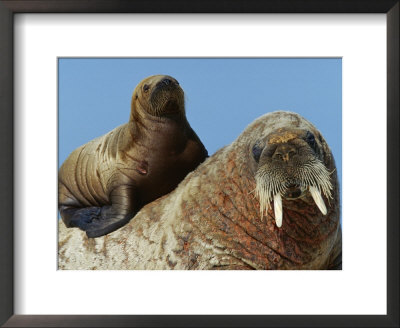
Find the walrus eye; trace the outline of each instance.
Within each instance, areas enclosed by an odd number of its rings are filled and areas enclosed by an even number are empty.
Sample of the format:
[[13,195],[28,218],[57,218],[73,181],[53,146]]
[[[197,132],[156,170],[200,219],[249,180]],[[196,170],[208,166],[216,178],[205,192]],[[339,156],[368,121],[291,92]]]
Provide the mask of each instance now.
[[307,143],[314,149],[316,148],[316,144],[314,135],[309,131],[307,131],[306,138]]
[[145,92],[147,92],[149,89],[150,88],[149,85],[145,84],[144,83],[143,90]]
[[253,147],[252,149],[252,153],[255,160],[257,162],[259,161],[261,153],[262,153],[262,149],[260,145],[256,143]]

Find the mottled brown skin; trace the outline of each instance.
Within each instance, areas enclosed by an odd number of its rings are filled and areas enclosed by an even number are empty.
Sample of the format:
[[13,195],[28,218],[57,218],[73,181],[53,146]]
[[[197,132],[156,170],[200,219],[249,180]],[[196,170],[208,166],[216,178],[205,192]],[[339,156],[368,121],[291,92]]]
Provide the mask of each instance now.
[[86,232],[89,237],[98,237],[114,231],[125,224],[146,204],[173,190],[189,172],[195,169],[207,156],[207,151],[185,117],[184,94],[177,81],[169,76],[156,75],[147,78],[140,82],[133,92],[129,122],[116,128],[102,137],[97,138],[73,151],[60,168],[59,173],[59,210],[66,227],[78,227]]
[[260,217],[260,204],[254,192],[256,185],[255,174],[260,162],[254,157],[253,146],[267,141],[270,137],[288,129],[292,131],[311,131],[316,137],[321,157],[330,171],[335,170],[334,160],[328,145],[315,127],[299,115],[288,112],[275,112],[263,116],[248,126],[235,142],[217,152],[186,177],[184,181],[171,193],[145,206],[130,223],[121,229],[105,237],[90,241],[81,233],[67,231],[60,225],[59,269],[270,269],[341,269],[341,238],[339,189],[336,172],[331,175],[333,188],[331,201],[324,198],[328,212],[323,216],[308,193],[297,199],[283,199],[283,223],[281,228],[276,227],[273,206],[264,217]]

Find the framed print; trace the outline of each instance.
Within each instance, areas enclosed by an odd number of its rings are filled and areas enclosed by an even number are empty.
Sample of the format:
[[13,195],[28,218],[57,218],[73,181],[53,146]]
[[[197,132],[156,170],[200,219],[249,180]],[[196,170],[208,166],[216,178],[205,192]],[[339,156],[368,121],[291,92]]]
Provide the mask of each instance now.
[[[1,1],[1,69],[1,196],[1,323],[5,326],[159,326],[167,324],[177,326],[337,326],[398,326],[398,122],[398,85],[399,1],[353,1],[345,4],[334,1],[289,1],[210,3],[111,1],[74,2],[66,1]],[[207,246],[185,267],[177,258],[168,256],[164,267],[152,259],[153,267],[138,259],[154,246],[146,243],[140,255],[124,254],[136,231],[147,234],[145,229],[129,230],[132,224],[116,223],[128,241],[124,243],[105,237],[90,239],[84,250],[71,255],[71,245],[83,243],[75,236],[99,232],[76,220],[74,229],[66,229],[58,219],[57,180],[58,170],[73,150],[103,134],[139,135],[119,125],[142,118],[133,115],[154,109],[180,118],[185,114],[185,131],[194,131],[190,138],[206,148],[211,156],[202,167],[224,153],[229,160],[218,173],[236,172],[230,156],[240,154],[240,148],[219,148],[232,143],[250,150],[235,158],[242,163],[240,177],[246,176],[246,167],[264,160],[262,140],[252,136],[263,123],[251,123],[261,115],[278,110],[294,111],[307,118],[319,129],[329,145],[337,164],[329,168],[337,174],[341,196],[333,199],[341,214],[343,237],[343,269],[324,271],[318,269],[333,268],[336,257],[327,257],[327,266],[282,266],[285,270],[238,271],[242,268],[280,269],[261,265],[257,257],[238,250],[233,258],[207,255],[211,248]],[[242,232],[227,219],[213,214],[219,227],[206,232],[215,222],[202,223],[202,245],[215,244],[223,231]],[[292,224],[283,204],[283,220],[277,209],[282,206],[277,193],[271,193],[274,203],[265,224],[256,228],[267,235],[266,225],[279,233],[279,227]],[[270,157],[287,161],[298,150],[283,147],[290,136],[281,131],[269,134],[268,145],[277,143]],[[326,213],[329,186],[317,193],[309,184],[310,198],[317,213]],[[210,195],[215,191],[194,174],[177,187],[196,186],[190,199],[200,197],[201,184]],[[178,210],[157,202],[150,208],[160,214],[143,219],[157,222],[157,216],[176,215]],[[147,158],[132,168],[118,162],[118,168],[136,171],[135,177],[147,176],[149,165]],[[309,131],[301,139],[310,147],[324,144],[315,130]],[[183,209],[190,211],[193,221],[201,205],[194,205],[174,192]],[[278,192],[285,198],[295,199],[303,192],[300,184]],[[190,249],[190,239],[182,235],[182,245],[163,241],[164,249]],[[146,92],[153,96],[156,89],[171,97],[162,105],[146,98]],[[282,251],[280,255],[295,259],[301,247],[292,242],[293,248]],[[233,248],[242,248],[247,236],[239,240],[229,239]],[[86,255],[86,251],[96,254],[84,266],[78,265]],[[101,140],[88,153],[97,153],[106,142]],[[224,195],[238,195],[241,188],[233,186]],[[118,158],[138,155],[118,150]],[[160,234],[155,228],[150,228],[151,241]],[[168,138],[161,137],[152,147],[166,143]],[[243,135],[252,140],[251,147],[239,138]],[[207,270],[187,270],[194,263]],[[220,272],[208,269],[222,266],[231,270]],[[243,211],[251,203],[234,203]],[[215,207],[226,198],[214,196]],[[251,224],[245,230],[248,236],[255,233]],[[119,204],[127,188],[114,198]],[[154,152],[166,161],[161,149]],[[70,220],[60,211],[63,222]],[[172,224],[164,228],[174,233]],[[191,228],[182,223],[183,232]],[[65,195],[73,188],[66,185]],[[107,207],[112,200],[99,204]]]

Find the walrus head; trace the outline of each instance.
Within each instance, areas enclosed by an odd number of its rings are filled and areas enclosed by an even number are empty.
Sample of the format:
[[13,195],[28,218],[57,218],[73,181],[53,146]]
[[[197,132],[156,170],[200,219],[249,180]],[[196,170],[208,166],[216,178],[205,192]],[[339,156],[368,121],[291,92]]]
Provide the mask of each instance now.
[[295,202],[300,199],[310,196],[324,216],[328,212],[322,194],[328,199],[332,199],[331,190],[332,192],[331,173],[325,165],[326,160],[323,145],[324,141],[318,131],[310,125],[309,127],[284,125],[273,130],[253,144],[250,151],[255,172],[256,187],[255,191],[259,200],[261,217],[266,214],[273,201],[276,226],[281,228],[283,215],[282,198]]
[[170,76],[166,75],[154,75],[144,79],[138,84],[133,93],[132,100],[132,113],[140,108],[151,115],[160,117],[175,114],[185,114],[184,99],[184,93],[177,80]]

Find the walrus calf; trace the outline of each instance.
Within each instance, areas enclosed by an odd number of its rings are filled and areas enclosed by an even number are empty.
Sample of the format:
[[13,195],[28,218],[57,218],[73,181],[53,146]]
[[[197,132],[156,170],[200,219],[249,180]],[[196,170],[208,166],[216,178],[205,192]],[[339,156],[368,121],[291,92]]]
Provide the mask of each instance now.
[[63,221],[67,227],[78,227],[86,232],[88,237],[97,237],[110,233],[127,223],[141,207],[159,197],[172,191],[185,176],[199,165],[207,156],[207,151],[198,137],[189,124],[185,116],[184,93],[176,80],[169,76],[156,75],[147,78],[140,82],[133,92],[129,122],[116,128],[103,136],[95,139],[73,151],[59,169],[59,210]]
[[183,182],[171,193],[145,206],[132,221],[121,229],[102,238],[89,241],[80,231],[66,231],[65,227],[59,225],[59,269],[337,269],[341,268],[341,237],[339,189],[334,159],[326,142],[319,131],[309,122],[297,114],[279,111],[264,115],[248,126],[244,132],[230,145],[219,150],[185,178]]

